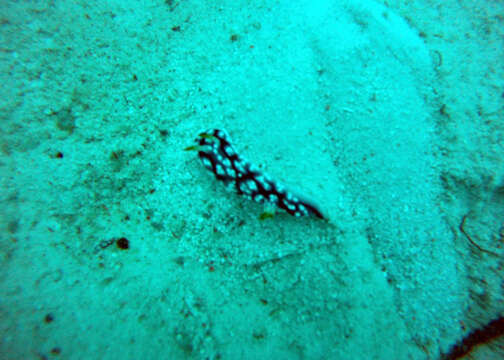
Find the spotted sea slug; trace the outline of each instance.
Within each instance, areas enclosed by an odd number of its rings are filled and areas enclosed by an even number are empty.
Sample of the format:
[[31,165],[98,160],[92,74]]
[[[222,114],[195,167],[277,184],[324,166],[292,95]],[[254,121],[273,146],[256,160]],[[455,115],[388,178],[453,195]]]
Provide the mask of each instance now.
[[[326,219],[321,210],[314,204],[290,192],[281,184],[273,180],[268,176],[260,172],[258,168],[250,163],[236,152],[233,146],[229,135],[225,130],[215,129],[210,129],[199,134],[195,141],[197,145],[185,149],[198,151],[198,156],[206,168],[213,173],[217,180],[221,181],[229,187],[234,189],[237,193],[257,202],[265,204],[269,208],[277,207],[296,217],[313,215],[321,219]],[[273,216],[271,211],[267,211],[261,215],[261,219]]]

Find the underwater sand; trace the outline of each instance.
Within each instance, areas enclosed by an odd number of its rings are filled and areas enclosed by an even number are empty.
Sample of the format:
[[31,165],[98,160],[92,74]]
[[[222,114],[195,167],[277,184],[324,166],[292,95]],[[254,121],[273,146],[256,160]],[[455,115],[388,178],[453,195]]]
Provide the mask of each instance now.
[[[439,359],[470,332],[504,314],[504,2],[492,1],[225,0],[57,1],[2,1],[0,5],[0,147],[0,359]],[[184,151],[203,129],[227,129],[238,152],[272,176],[318,204],[330,220],[326,222],[313,217],[297,218],[279,210],[272,219],[259,220],[263,206],[229,191],[203,167],[195,152]],[[473,349],[472,359],[504,359],[502,337]]]

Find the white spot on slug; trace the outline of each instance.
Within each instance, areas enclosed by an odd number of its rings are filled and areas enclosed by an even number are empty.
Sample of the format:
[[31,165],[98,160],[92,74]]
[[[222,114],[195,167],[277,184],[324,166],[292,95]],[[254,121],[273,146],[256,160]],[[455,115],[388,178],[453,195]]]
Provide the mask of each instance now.
[[225,165],[223,166],[227,168],[231,167],[231,162],[228,158],[224,158],[222,161],[222,164]]
[[234,164],[235,168],[240,172],[244,172],[244,165],[239,161],[235,161]]
[[271,186],[270,185],[266,180],[264,176],[260,175],[256,177],[256,181],[263,187],[265,191],[269,191],[271,190]]
[[255,181],[253,180],[248,180],[247,184],[248,184],[249,189],[254,192],[257,191],[257,185]]
[[224,151],[228,157],[230,157],[235,154],[235,152],[231,146],[225,146],[224,149]]
[[212,169],[212,165],[211,161],[207,158],[203,158],[202,161],[205,167],[209,169]]
[[226,173],[223,167],[219,164],[217,164],[216,167],[216,173],[221,176],[227,175],[226,174]]
[[262,202],[264,200],[264,196],[260,194],[256,194],[258,195],[255,195],[254,200],[257,202]]

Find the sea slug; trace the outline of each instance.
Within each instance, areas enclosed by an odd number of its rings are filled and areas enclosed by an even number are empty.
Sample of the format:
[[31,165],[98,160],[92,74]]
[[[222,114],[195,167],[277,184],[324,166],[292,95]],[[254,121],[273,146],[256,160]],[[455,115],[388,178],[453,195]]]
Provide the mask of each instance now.
[[[277,207],[296,217],[313,215],[321,219],[326,219],[321,210],[314,204],[289,191],[281,184],[273,180],[268,176],[260,172],[258,168],[249,162],[235,151],[229,135],[225,130],[217,129],[210,129],[199,134],[195,141],[197,145],[185,149],[198,151],[198,156],[206,168],[213,173],[217,180],[221,181],[241,195],[270,207]],[[273,216],[269,210],[261,215],[261,219]]]

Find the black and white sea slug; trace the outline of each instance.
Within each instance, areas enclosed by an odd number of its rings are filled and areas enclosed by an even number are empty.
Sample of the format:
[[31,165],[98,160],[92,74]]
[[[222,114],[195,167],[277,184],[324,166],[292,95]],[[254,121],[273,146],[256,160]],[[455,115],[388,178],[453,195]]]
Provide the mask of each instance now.
[[[243,195],[250,199],[268,206],[275,206],[284,210],[291,215],[299,217],[312,215],[322,219],[326,218],[316,205],[290,192],[282,185],[259,171],[259,169],[246,160],[235,151],[229,135],[225,130],[215,129],[210,129],[199,134],[195,141],[197,145],[185,149],[198,151],[198,156],[206,168],[213,173],[217,180],[221,181],[229,187],[234,188],[239,195]],[[270,217],[272,213],[266,212],[260,218]]]

